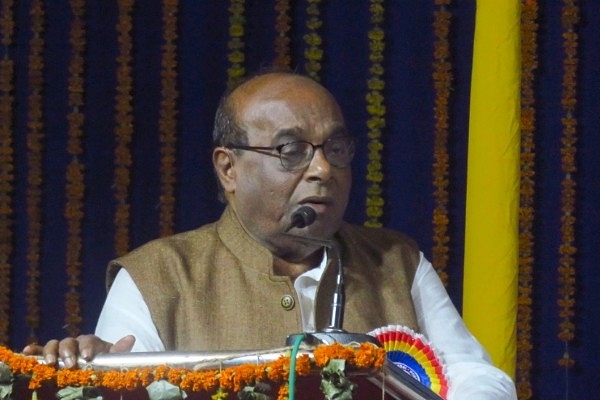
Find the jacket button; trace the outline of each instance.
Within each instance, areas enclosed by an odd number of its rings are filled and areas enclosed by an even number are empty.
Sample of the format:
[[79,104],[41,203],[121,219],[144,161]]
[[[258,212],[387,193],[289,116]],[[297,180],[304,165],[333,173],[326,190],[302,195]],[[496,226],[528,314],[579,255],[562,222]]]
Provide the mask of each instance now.
[[280,303],[283,308],[288,311],[293,309],[295,305],[295,301],[293,297],[291,295],[287,294],[282,296]]

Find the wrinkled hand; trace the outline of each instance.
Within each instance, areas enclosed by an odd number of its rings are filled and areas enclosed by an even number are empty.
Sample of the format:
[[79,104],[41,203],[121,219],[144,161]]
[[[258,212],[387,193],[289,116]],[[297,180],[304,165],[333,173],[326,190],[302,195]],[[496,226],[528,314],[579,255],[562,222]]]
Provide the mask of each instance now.
[[72,368],[77,366],[77,360],[80,357],[87,361],[91,361],[97,354],[104,353],[130,352],[135,342],[135,337],[131,335],[127,335],[119,340],[114,344],[104,341],[98,337],[90,334],[91,335],[81,335],[76,338],[69,337],[59,341],[55,339],[48,342],[44,346],[33,344],[26,346],[23,350],[23,354],[28,355],[39,355],[43,356],[46,363],[52,365],[56,365],[60,359],[66,368]]

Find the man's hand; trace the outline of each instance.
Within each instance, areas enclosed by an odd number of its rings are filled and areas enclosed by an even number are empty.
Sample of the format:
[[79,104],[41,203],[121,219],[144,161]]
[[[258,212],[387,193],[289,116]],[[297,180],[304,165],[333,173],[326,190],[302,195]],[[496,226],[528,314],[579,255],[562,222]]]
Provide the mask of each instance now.
[[60,358],[66,368],[72,368],[77,366],[77,360],[80,357],[90,362],[98,353],[105,353],[130,352],[135,342],[135,337],[132,335],[128,335],[122,338],[113,344],[102,340],[98,337],[90,334],[91,335],[81,335],[76,338],[66,338],[60,341],[56,340],[51,340],[44,346],[34,344],[26,346],[23,350],[23,354],[28,355],[39,355],[43,356],[46,363],[52,365],[56,365]]

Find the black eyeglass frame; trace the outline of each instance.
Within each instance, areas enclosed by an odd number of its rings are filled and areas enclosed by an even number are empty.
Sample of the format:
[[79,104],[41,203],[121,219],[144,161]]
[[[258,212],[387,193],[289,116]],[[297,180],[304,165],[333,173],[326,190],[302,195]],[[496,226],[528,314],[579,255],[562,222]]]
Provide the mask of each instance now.
[[[317,149],[321,148],[326,159],[331,165],[337,168],[343,168],[349,166],[355,154],[355,140],[352,136],[346,135],[344,136],[337,136],[326,139],[323,143],[316,145],[311,142],[299,140],[285,143],[275,146],[252,146],[244,145],[228,144],[224,147],[234,150],[234,149],[252,151],[269,156],[278,157],[283,168],[289,171],[295,171],[306,168],[312,160]],[[291,167],[287,166],[282,157],[282,149],[286,146],[301,143],[310,145],[312,149],[310,153],[306,155],[305,159],[300,162],[297,166]],[[325,151],[325,147],[327,144],[340,139],[347,140],[349,153],[351,153],[347,162],[342,165],[332,163]],[[269,152],[274,150],[278,152],[276,154]]]

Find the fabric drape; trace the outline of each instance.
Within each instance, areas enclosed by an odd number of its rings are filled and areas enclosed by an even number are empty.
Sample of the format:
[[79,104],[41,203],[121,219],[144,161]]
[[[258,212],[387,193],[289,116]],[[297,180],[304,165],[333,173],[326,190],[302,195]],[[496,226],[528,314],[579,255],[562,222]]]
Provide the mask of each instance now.
[[468,326],[490,353],[494,363],[514,377],[516,353],[516,323],[518,260],[519,147],[520,127],[519,120],[520,100],[520,3],[516,0],[500,2],[489,0],[477,2],[472,71],[467,173],[467,185],[463,303],[463,315]]

